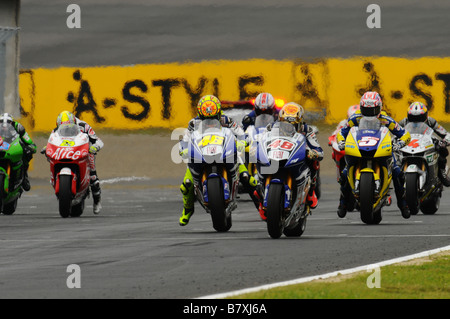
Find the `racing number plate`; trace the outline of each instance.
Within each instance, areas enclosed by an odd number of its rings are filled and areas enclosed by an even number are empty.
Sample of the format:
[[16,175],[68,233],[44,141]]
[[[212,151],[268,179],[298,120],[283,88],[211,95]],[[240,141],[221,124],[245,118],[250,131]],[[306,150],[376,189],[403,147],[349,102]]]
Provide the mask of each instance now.
[[363,136],[359,142],[358,145],[361,147],[370,147],[374,146],[378,143],[379,139],[379,138],[371,136]]
[[198,146],[203,147],[207,146],[208,145],[222,145],[224,140],[224,138],[223,136],[213,135],[207,135],[202,138],[202,139],[198,144]]
[[296,144],[289,141],[285,139],[278,138],[278,139],[273,140],[268,146],[271,150],[275,150],[279,149],[287,151],[291,151],[295,146]]

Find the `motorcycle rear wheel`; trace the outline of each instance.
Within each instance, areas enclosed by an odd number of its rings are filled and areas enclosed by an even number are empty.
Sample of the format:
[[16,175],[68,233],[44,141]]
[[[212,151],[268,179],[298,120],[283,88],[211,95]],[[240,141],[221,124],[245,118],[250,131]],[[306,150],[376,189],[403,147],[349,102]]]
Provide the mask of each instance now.
[[224,197],[222,183],[220,177],[213,177],[208,179],[207,184],[208,198],[209,208],[211,212],[211,216],[214,229],[219,232],[225,232],[229,230],[232,225],[231,214],[227,217]]
[[59,193],[58,197],[59,201],[59,212],[61,216],[61,217],[66,218],[70,216],[71,212],[71,208],[72,194],[71,190],[72,184],[71,176],[69,175],[60,175],[59,178]]
[[283,213],[284,209],[284,193],[282,184],[270,184],[268,192],[267,205],[267,209],[266,213],[267,217],[267,226],[268,232],[271,237],[275,239],[280,237],[283,232],[284,224],[284,217]]
[[420,208],[423,214],[427,215],[431,215],[435,214],[438,210],[440,205],[440,196],[438,193],[430,198],[422,202]]
[[17,198],[11,202],[7,204],[4,204],[3,209],[3,214],[8,215],[12,215],[15,211],[17,207],[18,198]]
[[82,215],[84,208],[84,198],[79,204],[75,205],[71,208],[70,216],[73,217],[80,217]]

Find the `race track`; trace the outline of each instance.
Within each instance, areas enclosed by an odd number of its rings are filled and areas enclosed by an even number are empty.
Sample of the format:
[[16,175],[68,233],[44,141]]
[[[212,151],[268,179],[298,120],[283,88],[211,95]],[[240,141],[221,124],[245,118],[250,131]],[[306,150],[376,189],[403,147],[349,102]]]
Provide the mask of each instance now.
[[[174,144],[168,136],[134,135],[102,136],[106,145],[97,158],[99,174],[103,182],[103,211],[96,217],[92,212],[92,199],[88,200],[85,212],[80,218],[61,219],[56,198],[48,181],[48,165],[40,154],[36,157],[31,175],[32,190],[21,197],[15,214],[11,216],[0,215],[0,298],[193,298],[370,264],[445,246],[450,244],[450,202],[445,189],[439,211],[430,217],[420,213],[406,220],[401,217],[394,198],[392,206],[384,208],[382,224],[374,226],[364,225],[355,211],[343,219],[337,218],[338,188],[326,138],[330,132],[323,132],[320,140],[327,156],[322,168],[323,195],[318,207],[308,219],[306,230],[301,238],[271,238],[248,196],[242,194],[233,217],[233,226],[229,232],[219,234],[213,230],[210,217],[196,203],[196,212],[187,227],[177,225],[183,202],[178,187],[185,167],[170,162],[170,151]],[[168,2],[154,0],[155,6],[143,6],[140,0],[129,1],[126,6],[120,1],[78,1],[82,8],[82,30],[68,30],[65,25],[67,1],[48,0],[45,4],[24,0],[22,5],[21,64],[22,68],[99,65],[123,65],[209,59],[289,58],[344,57],[357,55],[416,56],[446,56],[450,52],[448,4],[431,0],[428,7],[419,1],[405,9],[405,1],[378,1],[384,8],[382,30],[370,30],[365,27],[365,6],[359,1],[344,0],[340,8],[321,1],[298,6],[297,1],[283,0],[276,7],[266,0],[261,8],[239,1],[229,0],[219,7],[210,7],[198,0],[184,6],[181,1]],[[66,282],[70,274],[66,268],[72,264],[80,265],[81,289],[68,289]],[[218,22],[212,30],[197,22],[204,18],[209,23]],[[38,149],[45,145],[45,138],[37,138]],[[267,42],[266,50],[255,50],[258,45]]]
[[[448,226],[450,222],[450,202],[443,200],[440,211],[435,216],[416,215],[407,220],[402,218],[395,204],[383,210],[383,219],[380,225],[370,226],[363,224],[357,212],[349,213],[345,219],[339,219],[335,212],[337,197],[334,177],[326,176],[324,180],[323,197],[318,207],[308,219],[307,229],[301,238],[270,239],[265,226],[247,195],[241,195],[237,209],[233,214],[233,226],[229,232],[219,234],[213,230],[210,217],[196,203],[196,212],[188,226],[182,228],[177,224],[181,202],[176,180],[147,180],[114,184],[103,184],[103,212],[95,217],[92,212],[92,201],[88,200],[85,211],[81,218],[62,219],[58,214],[57,202],[47,181],[33,179],[33,190],[21,198],[17,212],[12,216],[0,216],[1,241],[0,282],[0,298],[192,298],[308,276],[374,263],[448,245],[450,241]],[[81,289],[69,289],[65,283],[69,275],[66,268],[72,264],[80,265],[81,274]]]

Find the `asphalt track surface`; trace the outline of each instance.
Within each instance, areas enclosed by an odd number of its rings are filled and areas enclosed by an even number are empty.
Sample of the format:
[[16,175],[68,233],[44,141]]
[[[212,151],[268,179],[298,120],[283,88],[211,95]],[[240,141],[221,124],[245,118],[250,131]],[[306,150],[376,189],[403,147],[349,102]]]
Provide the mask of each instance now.
[[[335,212],[337,201],[335,178],[326,177],[324,181],[323,197],[318,207],[308,219],[306,230],[302,237],[273,239],[268,236],[265,222],[261,221],[247,194],[241,195],[237,209],[233,214],[233,226],[229,232],[219,233],[213,230],[210,217],[196,203],[196,212],[187,226],[180,227],[177,221],[180,211],[180,196],[174,180],[167,184],[168,180],[152,180],[103,185],[103,210],[99,216],[92,214],[92,200],[88,200],[83,217],[63,219],[59,217],[56,199],[47,181],[33,179],[33,190],[21,197],[16,214],[9,216],[0,215],[0,298],[192,298],[325,273],[360,266],[449,245],[450,202],[443,199],[441,208],[436,215],[426,216],[420,213],[407,220],[403,219],[395,204],[384,209],[382,224],[371,226],[363,224],[357,212],[348,213],[346,219],[339,219]],[[81,274],[81,289],[69,289],[66,282],[71,273],[66,271],[70,264],[80,265]]]
[[[450,244],[450,204],[445,191],[439,212],[432,216],[416,215],[405,221],[401,216],[395,202],[384,210],[381,225],[369,226],[361,223],[358,213],[349,213],[344,220],[336,216],[338,189],[332,167],[323,177],[323,196],[318,207],[308,219],[306,231],[301,238],[271,239],[248,196],[242,194],[233,217],[233,226],[227,234],[213,231],[210,218],[196,203],[196,212],[188,226],[180,228],[178,221],[182,203],[177,184],[182,176],[103,184],[103,212],[94,217],[91,198],[81,218],[62,219],[57,212],[57,201],[47,180],[32,177],[33,189],[19,200],[17,212],[11,216],[0,215],[0,298],[192,298],[365,265],[445,246]],[[450,52],[448,3],[436,1],[406,6],[406,1],[389,2],[379,1],[382,6],[382,30],[369,30],[365,26],[367,4],[361,5],[361,1],[343,1],[341,6],[330,5],[323,1],[311,2],[307,5],[296,5],[294,1],[281,1],[274,6],[268,1],[261,7],[241,1],[222,1],[222,6],[209,6],[195,0],[184,6],[180,1],[129,1],[126,6],[117,1],[78,1],[82,8],[82,30],[68,30],[65,26],[67,1],[47,1],[39,3],[23,0],[22,8],[21,64],[23,68],[114,64],[115,65],[211,59],[277,58],[370,55],[446,56]],[[67,267],[72,264],[80,265],[81,272],[81,289],[69,289],[66,284],[68,276]],[[169,159],[169,154],[163,158],[155,158],[155,162]],[[127,172],[123,169],[117,177]]]
[[[22,0],[21,17],[21,68],[70,66],[127,65],[143,63],[159,63],[227,59],[238,60],[254,58],[275,59],[313,59],[322,57],[381,56],[447,56],[450,51],[450,43],[448,34],[450,3],[444,0],[379,0],[375,1],[381,8],[381,29],[369,29],[365,23],[369,15],[366,11],[368,5],[374,2],[370,0],[343,0],[337,1],[315,0],[306,1],[292,0],[188,0],[94,0],[48,0],[42,1]],[[81,9],[81,29],[68,29],[66,25],[66,8],[71,3],[78,3]]]

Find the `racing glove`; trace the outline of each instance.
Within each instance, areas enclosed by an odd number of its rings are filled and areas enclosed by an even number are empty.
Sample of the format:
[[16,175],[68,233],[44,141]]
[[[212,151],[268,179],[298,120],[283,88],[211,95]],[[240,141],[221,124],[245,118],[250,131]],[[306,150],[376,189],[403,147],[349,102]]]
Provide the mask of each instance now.
[[236,143],[238,153],[241,153],[245,151],[246,144],[245,140],[237,140]]
[[319,158],[319,154],[316,150],[312,149],[308,149],[310,150],[307,150],[307,158],[310,160],[317,160]]
[[400,150],[402,148],[406,146],[406,142],[402,140],[399,140],[398,142],[393,145],[393,151],[396,152]]
[[345,140],[341,141],[339,141],[338,144],[339,151],[340,149],[341,151],[345,149]]
[[450,145],[450,139],[447,138],[447,135],[445,138],[439,141],[439,146],[442,148],[444,148]]
[[98,147],[94,146],[96,145],[91,145],[89,149],[89,153],[94,154],[95,154],[99,151]]

